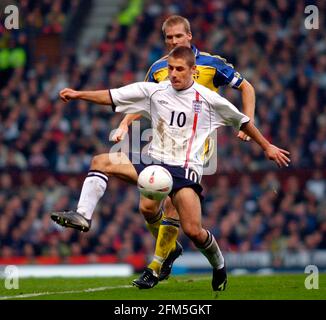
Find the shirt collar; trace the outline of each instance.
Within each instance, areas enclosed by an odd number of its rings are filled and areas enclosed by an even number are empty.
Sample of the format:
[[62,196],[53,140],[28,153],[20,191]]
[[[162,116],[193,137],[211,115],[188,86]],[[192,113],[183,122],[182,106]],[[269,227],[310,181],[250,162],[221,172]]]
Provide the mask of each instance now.
[[169,80],[171,88],[177,95],[180,94],[186,93],[195,85],[195,81],[193,81],[191,85],[188,87],[184,89],[180,90],[178,90],[174,89],[170,81]]
[[198,49],[193,45],[191,45],[191,48],[196,58],[200,55],[200,53]]

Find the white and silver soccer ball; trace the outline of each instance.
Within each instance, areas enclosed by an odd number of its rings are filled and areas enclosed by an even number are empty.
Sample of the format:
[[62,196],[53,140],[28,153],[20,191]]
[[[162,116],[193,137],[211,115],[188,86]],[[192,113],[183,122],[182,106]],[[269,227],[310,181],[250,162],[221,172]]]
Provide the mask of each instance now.
[[142,170],[139,175],[137,185],[140,192],[143,196],[152,200],[158,200],[158,201],[162,200],[171,192],[173,184],[173,179],[169,171],[163,167],[158,165],[151,165]]

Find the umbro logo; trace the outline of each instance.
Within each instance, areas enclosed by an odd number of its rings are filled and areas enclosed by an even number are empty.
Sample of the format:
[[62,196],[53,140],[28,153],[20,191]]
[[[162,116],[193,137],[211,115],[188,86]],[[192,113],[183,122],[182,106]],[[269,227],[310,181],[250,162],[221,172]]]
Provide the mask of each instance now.
[[164,100],[158,100],[158,104],[159,103],[162,105],[168,105],[168,102]]

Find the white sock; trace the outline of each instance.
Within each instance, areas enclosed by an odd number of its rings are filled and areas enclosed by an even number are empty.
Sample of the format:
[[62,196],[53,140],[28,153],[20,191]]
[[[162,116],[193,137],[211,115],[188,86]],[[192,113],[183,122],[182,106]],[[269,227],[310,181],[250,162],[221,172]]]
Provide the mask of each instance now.
[[105,174],[99,171],[95,170],[90,170],[87,177],[84,181],[77,208],[77,212],[84,216],[87,219],[91,219],[94,212],[96,206],[98,202],[103,195],[105,191],[107,186],[108,178]]
[[220,249],[213,235],[207,230],[206,230],[208,234],[208,237],[206,241],[203,246],[197,248],[205,255],[205,256],[208,260],[212,266],[213,268],[220,269],[224,267],[224,258]]

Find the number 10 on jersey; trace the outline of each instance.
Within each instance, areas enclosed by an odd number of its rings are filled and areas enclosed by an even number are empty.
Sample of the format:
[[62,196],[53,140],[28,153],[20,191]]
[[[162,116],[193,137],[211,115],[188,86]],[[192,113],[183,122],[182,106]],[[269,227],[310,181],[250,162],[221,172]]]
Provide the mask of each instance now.
[[[185,125],[186,121],[186,116],[184,112],[180,112],[176,117],[176,122],[179,127],[183,127]],[[171,114],[170,126],[173,126],[175,122],[175,112],[174,110]]]

